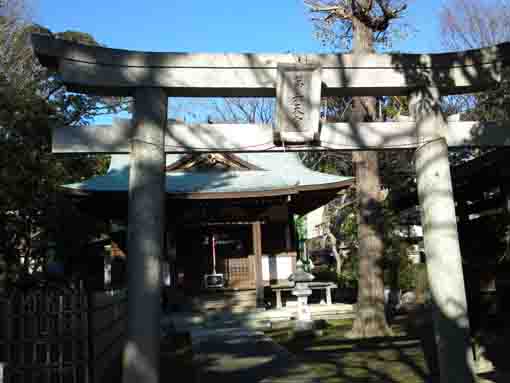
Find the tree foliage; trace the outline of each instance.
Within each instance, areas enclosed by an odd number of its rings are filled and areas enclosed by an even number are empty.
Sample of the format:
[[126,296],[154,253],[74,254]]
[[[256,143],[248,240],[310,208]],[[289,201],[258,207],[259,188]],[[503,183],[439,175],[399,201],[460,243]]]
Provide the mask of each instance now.
[[[66,158],[51,154],[51,128],[55,125],[85,125],[96,116],[118,110],[126,106],[126,100],[110,99],[69,93],[57,77],[40,66],[33,54],[29,41],[30,32],[51,33],[48,29],[30,23],[25,14],[25,4],[20,0],[7,0],[0,3],[0,144],[2,148],[0,157],[0,291],[3,287],[1,281],[14,281],[30,271],[42,270],[49,256],[63,256],[49,251],[56,241],[59,229],[57,200],[59,185],[87,178],[104,170],[108,160],[104,157],[87,156]],[[73,30],[54,34],[55,38],[63,38],[87,44],[98,44],[91,35]],[[73,226],[80,227],[80,219],[74,216]]]

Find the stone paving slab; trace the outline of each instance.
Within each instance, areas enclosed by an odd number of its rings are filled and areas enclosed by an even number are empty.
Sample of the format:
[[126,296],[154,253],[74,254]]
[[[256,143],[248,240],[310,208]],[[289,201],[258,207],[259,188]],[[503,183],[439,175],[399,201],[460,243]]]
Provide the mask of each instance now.
[[[285,307],[281,309],[259,310],[248,310],[243,313],[215,312],[207,313],[179,312],[168,314],[163,321],[171,322],[176,329],[180,331],[189,331],[194,328],[201,327],[209,328],[228,327],[246,327],[252,329],[257,329],[264,328],[269,323],[276,323],[287,322],[291,320],[295,317],[295,307]],[[352,318],[354,314],[353,305],[341,304],[325,305],[315,304],[310,306],[313,319],[339,319]]]
[[210,329],[194,329],[191,335],[194,353],[194,360],[198,370],[198,382],[212,382],[220,381],[224,383],[237,382],[250,383],[254,382],[265,383],[315,383],[320,381],[299,363],[295,357],[284,348],[274,342],[261,332],[253,331],[246,328],[240,327],[236,328]]

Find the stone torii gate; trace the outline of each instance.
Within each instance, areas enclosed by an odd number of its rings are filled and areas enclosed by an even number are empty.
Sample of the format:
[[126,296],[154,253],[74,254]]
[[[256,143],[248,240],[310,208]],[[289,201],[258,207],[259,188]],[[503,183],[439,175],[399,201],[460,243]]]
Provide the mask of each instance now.
[[[159,259],[163,251],[165,188],[164,179],[165,153],[330,150],[369,150],[416,148],[416,171],[430,284],[435,306],[434,319],[442,382],[474,381],[474,369],[470,346],[468,317],[448,156],[448,146],[505,146],[510,144],[510,133],[505,122],[450,122],[445,119],[439,107],[439,96],[482,91],[498,85],[502,71],[510,57],[510,43],[472,51],[427,55],[365,55],[222,54],[146,53],[80,45],[41,35],[32,35],[34,51],[43,65],[57,72],[70,91],[109,96],[132,96],[134,100],[134,120],[115,120],[113,125],[55,129],[53,139],[53,151],[60,153],[129,153],[131,157],[128,217],[128,328],[123,360],[124,382],[157,382],[159,374]],[[208,97],[277,97],[276,126],[215,124],[189,126],[167,123],[167,100],[173,96]],[[407,95],[411,97],[412,120],[405,122],[343,123],[319,124],[320,96],[378,96]]]

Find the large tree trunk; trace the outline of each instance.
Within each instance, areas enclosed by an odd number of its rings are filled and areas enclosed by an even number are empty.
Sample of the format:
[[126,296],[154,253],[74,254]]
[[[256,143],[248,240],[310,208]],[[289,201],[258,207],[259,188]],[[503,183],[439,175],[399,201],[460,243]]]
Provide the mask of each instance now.
[[[357,191],[359,202],[358,230],[359,248],[359,274],[357,312],[349,337],[364,338],[390,335],[391,331],[386,321],[384,306],[384,293],[382,264],[383,248],[383,225],[380,192],[380,181],[377,152],[373,151],[353,152],[353,163],[355,170]],[[373,31],[356,18],[353,18],[353,55],[369,54],[374,52],[373,41]],[[376,101],[375,97],[358,97],[353,100],[351,123],[355,126],[361,122],[375,120]],[[358,4],[364,2],[358,0]]]
[[384,306],[384,294],[382,260],[384,248],[382,238],[383,222],[381,208],[379,188],[380,188],[377,157],[377,152],[358,152],[353,155],[356,172],[356,183],[360,204],[358,232],[359,244],[359,270],[358,293],[357,311],[350,337],[359,337],[363,338],[390,335],[391,331],[386,322]]

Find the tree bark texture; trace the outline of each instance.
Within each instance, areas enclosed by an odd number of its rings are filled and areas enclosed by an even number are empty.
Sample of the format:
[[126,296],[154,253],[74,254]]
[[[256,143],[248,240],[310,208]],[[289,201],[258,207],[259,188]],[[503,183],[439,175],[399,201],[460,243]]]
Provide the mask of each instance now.
[[[358,298],[355,320],[349,336],[355,338],[365,338],[390,335],[391,331],[386,320],[384,306],[384,293],[382,260],[384,248],[383,243],[383,224],[380,193],[380,179],[377,152],[373,151],[353,152],[353,163],[355,171],[357,191],[359,200],[358,231],[359,247],[358,251],[359,263]],[[353,18],[353,55],[361,55],[374,53],[374,42],[373,31],[360,20]],[[376,97],[358,97],[353,100],[351,122],[355,128],[360,122],[376,120]],[[357,1],[362,6],[369,7],[370,0]]]
[[380,184],[376,152],[358,152],[353,155],[356,172],[356,182],[360,206],[358,220],[358,231],[359,247],[358,252],[359,264],[358,298],[356,314],[350,336],[364,338],[390,335],[391,331],[386,321],[384,305],[383,269],[382,265],[383,251],[383,223],[380,199]]

